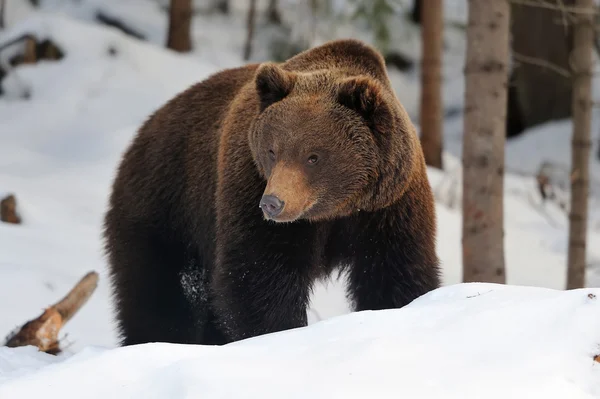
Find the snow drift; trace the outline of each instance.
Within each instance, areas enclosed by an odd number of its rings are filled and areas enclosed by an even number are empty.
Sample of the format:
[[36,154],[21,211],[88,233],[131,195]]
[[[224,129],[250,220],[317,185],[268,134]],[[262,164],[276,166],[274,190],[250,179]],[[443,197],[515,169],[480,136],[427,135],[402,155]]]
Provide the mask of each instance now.
[[401,309],[352,313],[316,323],[308,327],[254,338],[219,347],[165,344],[156,343],[115,349],[86,348],[75,355],[54,357],[38,352],[33,348],[0,349],[0,398],[120,399],[185,398],[345,398],[525,398],[591,398],[600,396],[600,364],[592,360],[600,351],[600,289],[557,291],[551,289],[487,284],[460,284],[433,291]]

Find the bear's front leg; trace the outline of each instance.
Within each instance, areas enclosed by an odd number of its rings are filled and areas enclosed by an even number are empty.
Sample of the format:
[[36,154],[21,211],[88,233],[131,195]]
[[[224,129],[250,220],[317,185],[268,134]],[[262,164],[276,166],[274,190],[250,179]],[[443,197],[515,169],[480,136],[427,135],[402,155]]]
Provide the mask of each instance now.
[[342,234],[346,242],[347,257],[350,268],[348,285],[349,295],[353,302],[354,311],[387,309],[403,307],[422,295],[439,287],[440,281],[437,256],[435,250],[435,225],[421,214],[419,208],[408,209],[405,204],[397,204],[375,212],[363,212],[350,220],[350,225]]
[[215,312],[220,321],[220,325],[232,340],[236,340],[307,325],[307,307],[310,287],[312,283],[309,272],[312,252],[308,235],[307,226],[278,226],[271,222],[263,221],[250,224],[239,221],[218,234],[218,246],[217,263],[212,284]]
[[216,198],[231,198],[230,202],[217,200],[216,262],[211,286],[214,299],[213,308],[222,328],[232,340],[236,340],[307,325],[307,308],[312,281],[311,272],[314,261],[314,228],[305,222],[279,223],[265,220],[259,205],[265,184],[250,173],[244,178],[224,172],[223,181]]

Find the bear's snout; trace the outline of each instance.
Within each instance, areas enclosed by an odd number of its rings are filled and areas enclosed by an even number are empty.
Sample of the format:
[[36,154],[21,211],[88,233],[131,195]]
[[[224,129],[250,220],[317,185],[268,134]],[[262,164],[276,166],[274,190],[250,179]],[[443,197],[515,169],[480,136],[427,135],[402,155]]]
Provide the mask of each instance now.
[[291,222],[296,220],[302,216],[315,202],[315,192],[309,184],[303,171],[297,166],[291,165],[284,163],[278,163],[273,169],[271,173],[259,204],[266,218],[278,222]]
[[282,211],[284,207],[285,203],[276,196],[272,195],[263,195],[263,196],[260,202],[260,207],[265,213],[269,218],[273,218],[279,215]]

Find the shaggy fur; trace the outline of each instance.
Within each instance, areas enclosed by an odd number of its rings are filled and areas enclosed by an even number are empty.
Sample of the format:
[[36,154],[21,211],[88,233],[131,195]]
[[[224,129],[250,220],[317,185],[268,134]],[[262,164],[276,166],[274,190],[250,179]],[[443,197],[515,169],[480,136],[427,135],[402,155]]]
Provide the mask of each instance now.
[[105,222],[105,235],[120,331],[125,345],[157,341],[181,343],[219,344],[263,334],[307,325],[306,309],[312,284],[341,264],[349,274],[348,294],[356,310],[398,308],[439,286],[438,260],[435,251],[435,210],[421,147],[409,118],[393,92],[380,53],[356,40],[339,40],[306,51],[281,64],[268,63],[221,71],[173,98],[146,121],[125,154],[116,177]]

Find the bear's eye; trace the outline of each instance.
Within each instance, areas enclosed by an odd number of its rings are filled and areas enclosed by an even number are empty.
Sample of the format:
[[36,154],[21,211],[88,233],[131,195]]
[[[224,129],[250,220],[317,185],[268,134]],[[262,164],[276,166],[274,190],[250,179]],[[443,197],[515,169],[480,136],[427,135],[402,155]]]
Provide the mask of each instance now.
[[273,150],[269,150],[268,152],[269,158],[273,161],[275,161],[276,155],[275,157],[275,152]]
[[310,155],[307,160],[307,164],[312,166],[313,165],[317,164],[319,160],[319,157],[315,154],[311,155]]

